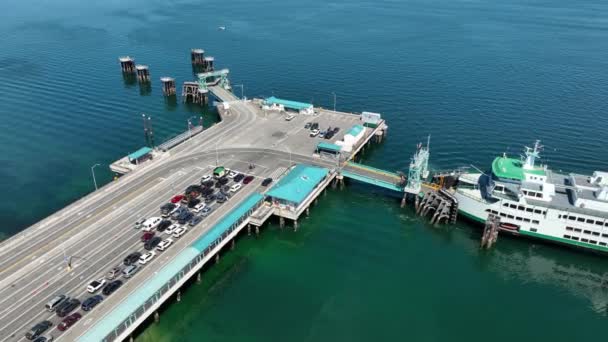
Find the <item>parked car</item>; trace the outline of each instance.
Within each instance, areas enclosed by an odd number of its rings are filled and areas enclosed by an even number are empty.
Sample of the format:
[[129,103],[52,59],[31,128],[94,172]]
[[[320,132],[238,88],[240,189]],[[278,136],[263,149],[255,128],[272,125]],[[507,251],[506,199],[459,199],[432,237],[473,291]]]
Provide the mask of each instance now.
[[230,189],[230,191],[235,193],[236,192],[241,189],[242,185],[239,183],[235,183],[237,184],[232,185]]
[[105,285],[106,281],[104,278],[100,278],[91,282],[87,287],[87,292],[92,293],[94,293],[100,289]]
[[212,176],[210,175],[206,175],[202,177],[201,180],[201,185],[202,185],[206,182],[212,179]]
[[40,336],[42,334],[53,325],[52,324],[51,322],[47,320],[40,322],[35,325],[27,332],[26,331],[25,337],[29,340],[33,340]]
[[214,194],[212,194],[210,195],[205,198],[205,202],[206,204],[210,204],[215,200],[217,196]]
[[189,212],[187,208],[185,207],[179,207],[179,209],[171,215],[171,217],[173,220],[177,220],[180,216],[187,212]]
[[320,132],[319,132],[318,136],[321,138],[324,138],[326,133],[328,132],[324,130]]
[[190,212],[188,211],[179,216],[177,220],[179,224],[183,224],[182,225],[189,221],[193,216],[194,215]]
[[248,176],[247,176],[244,178],[242,183],[246,185],[247,184],[248,184],[252,181],[254,180],[254,176],[250,176],[252,175]]
[[208,216],[212,210],[212,208],[207,206],[208,207],[206,207],[201,211],[200,215],[204,217]]
[[[207,188],[213,187],[214,182],[213,179],[210,179],[201,184],[206,188]],[[204,193],[203,194],[204,196]]]
[[272,184],[273,179],[271,178],[267,178],[263,180],[261,184],[263,186],[268,186],[271,182]]
[[141,218],[135,222],[134,227],[136,229],[137,229],[141,228],[142,224],[147,220],[145,218]]
[[102,291],[103,295],[108,296],[110,295],[118,289],[124,283],[120,280],[114,280],[106,285],[103,289]]
[[291,121],[294,117],[295,119],[295,115],[291,113],[290,113],[286,115],[285,118],[286,121]]
[[174,212],[177,207],[177,204],[171,203],[166,203],[160,207],[161,216],[164,218],[168,217]]
[[62,317],[64,317],[75,309],[79,307],[81,303],[78,299],[74,298],[72,298],[63,306],[56,311],[57,316]]
[[334,135],[335,134],[339,132],[340,130],[340,128],[338,127],[334,127],[333,130]]
[[317,137],[315,136],[319,135],[320,131],[318,129],[314,129],[310,132],[309,136],[312,137]]
[[200,203],[201,203],[201,200],[197,198],[198,199],[193,199],[188,202],[188,208],[192,209],[193,208]]
[[170,226],[171,226],[172,222],[169,220],[162,220],[158,226],[156,227],[157,231],[162,232]]
[[153,232],[143,232],[145,233],[141,236],[140,240],[145,243],[146,242],[151,239],[151,238],[155,236],[155,233]]
[[60,331],[65,331],[83,317],[80,313],[76,312],[64,318],[61,323],[56,328]]
[[218,193],[216,196],[216,202],[220,204],[226,202],[227,198],[225,194],[223,193]]
[[150,231],[156,227],[162,220],[160,217],[154,217],[147,219],[142,225],[142,230],[145,231]]
[[144,265],[154,258],[155,254],[155,252],[153,251],[149,251],[151,252],[146,253],[141,256],[139,260],[139,264]]
[[45,306],[48,311],[52,312],[54,311],[68,299],[69,299],[67,296],[62,294],[63,295],[60,295],[56,296],[49,301]]
[[313,123],[307,122],[304,127],[304,129],[310,129],[310,128],[312,124]]
[[136,264],[132,264],[134,265],[127,266],[122,272],[124,278],[129,278],[133,276],[139,269],[138,265]]
[[334,136],[333,130],[331,131],[327,131],[327,132],[324,136],[324,138],[329,140],[330,139]]
[[233,181],[236,182],[241,182],[245,176],[246,175],[240,174],[239,174],[233,178]]
[[207,188],[202,192],[202,196],[206,197],[207,196],[211,194],[215,191],[213,187],[214,184],[212,184],[211,187]]
[[156,248],[157,250],[162,251],[166,250],[173,242],[173,240],[169,238],[168,238],[159,243]]
[[[222,185],[226,185],[230,180],[230,179],[226,177],[222,177],[218,179],[218,182]],[[231,172],[233,172],[232,170]]]
[[194,216],[188,223],[188,225],[192,227],[196,225],[202,221],[203,219],[203,217],[201,216]]
[[201,203],[197,205],[193,208],[193,212],[198,213],[204,208],[206,207],[206,204],[205,203]]
[[318,129],[319,127],[319,123],[315,122],[313,124],[312,122],[310,129],[313,130]]
[[185,196],[180,194],[181,195],[176,195],[172,198],[170,202],[176,204],[180,202]]
[[[144,249],[145,249],[149,251],[155,248],[162,240],[160,237],[156,236],[148,240],[144,245]],[[141,258],[141,255],[140,256]]]
[[185,234],[187,232],[187,228],[185,227],[180,227],[174,231],[172,235],[174,238],[178,238]]
[[40,336],[33,341],[34,342],[50,342],[54,341],[54,338],[51,334],[50,337]]
[[235,170],[230,170],[227,175],[226,177],[231,179],[235,177],[237,174],[238,176],[238,172],[234,171]]
[[177,224],[173,224],[167,228],[164,232],[165,234],[170,235],[172,234],[174,230],[178,228],[180,226]]
[[122,268],[118,266],[117,267],[113,267],[106,275],[106,279],[108,280],[112,280],[120,275]]
[[84,311],[89,311],[92,309],[103,300],[103,296],[99,295],[95,295],[90,297],[83,301],[81,305],[81,309]]
[[140,252],[134,252],[130,254],[123,260],[123,264],[126,266],[132,265],[134,263],[138,261],[141,254]]

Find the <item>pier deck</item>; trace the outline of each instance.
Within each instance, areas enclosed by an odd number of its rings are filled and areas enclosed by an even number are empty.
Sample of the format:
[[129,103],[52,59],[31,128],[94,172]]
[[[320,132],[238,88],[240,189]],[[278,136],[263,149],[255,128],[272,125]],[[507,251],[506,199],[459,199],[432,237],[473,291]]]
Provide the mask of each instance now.
[[[53,328],[49,333],[60,341],[90,341],[106,333],[104,340],[117,340],[128,338],[132,331],[154,311],[155,305],[167,299],[182,284],[174,281],[170,289],[143,309],[137,309],[137,315],[129,314],[129,319],[112,328],[115,315],[134,306],[132,297],[141,295],[144,287],[159,276],[168,265],[176,265],[185,251],[190,250],[197,240],[208,234],[250,195],[256,193],[264,194],[268,189],[259,185],[264,178],[273,177],[278,180],[295,164],[318,166],[330,170],[333,177],[342,159],[323,158],[313,153],[319,141],[336,142],[351,126],[361,123],[359,115],[319,110],[313,115],[297,115],[292,121],[286,121],[284,113],[263,111],[255,101],[242,101],[223,89],[211,87],[212,93],[221,100],[229,102],[230,113],[222,116],[222,121],[174,147],[167,153],[161,152],[158,157],[147,161],[144,168],[136,168],[118,180],[108,184],[0,244],[0,341],[25,341],[24,333],[37,322],[48,319],[56,326],[61,320],[54,314],[44,310],[44,304],[57,294],[66,294],[83,300],[88,297],[86,286],[89,282],[103,276],[129,253],[143,250],[139,230],[133,229],[134,222],[143,217],[159,216],[159,207],[174,195],[182,192],[186,186],[198,183],[202,175],[209,174],[214,166],[223,165],[255,176],[255,180],[213,212],[165,251],[160,253],[138,273],[91,311],[83,314],[83,318],[64,334]],[[321,127],[340,127],[340,133],[329,140],[310,137],[304,126],[307,122],[318,122]],[[330,182],[325,181],[293,216],[295,220]],[[206,256],[194,266],[202,265],[207,260]],[[250,164],[256,165],[252,171],[247,168]],[[65,259],[71,260],[69,270]]]

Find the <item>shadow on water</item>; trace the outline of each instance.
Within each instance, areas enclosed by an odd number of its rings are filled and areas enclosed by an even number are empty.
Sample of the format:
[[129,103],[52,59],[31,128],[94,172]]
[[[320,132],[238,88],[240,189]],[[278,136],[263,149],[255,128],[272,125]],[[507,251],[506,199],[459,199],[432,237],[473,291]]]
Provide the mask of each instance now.
[[135,74],[127,73],[122,73],[123,83],[126,89],[134,87],[137,83],[137,79]]
[[177,111],[176,110],[178,106],[177,96],[176,95],[172,95],[170,96],[165,96],[164,99],[165,109],[171,112]]
[[144,83],[140,83],[140,88],[139,86],[141,96],[150,96],[152,91],[151,83],[150,82],[146,82]]

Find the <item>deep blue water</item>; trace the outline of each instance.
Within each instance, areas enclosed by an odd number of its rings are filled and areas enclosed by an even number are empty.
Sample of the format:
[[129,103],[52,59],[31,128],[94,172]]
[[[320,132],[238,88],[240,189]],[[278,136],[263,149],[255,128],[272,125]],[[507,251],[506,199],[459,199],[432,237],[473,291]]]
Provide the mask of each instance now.
[[[141,112],[152,116],[158,141],[184,130],[189,116],[203,114],[208,124],[217,118],[205,108],[167,103],[161,95],[160,76],[176,76],[178,85],[193,78],[188,51],[200,47],[216,58],[216,67],[230,67],[232,84],[244,84],[245,96],[279,96],[330,107],[336,92],[339,110],[381,112],[390,125],[388,140],[365,155],[366,163],[391,170],[405,170],[416,143],[431,134],[431,165],[438,170],[472,164],[484,169],[497,153],[518,153],[537,138],[546,146],[543,161],[555,169],[589,173],[595,170],[608,170],[606,147],[608,84],[608,3],[599,0],[481,1],[318,1],[106,1],[100,3],[62,0],[49,2],[28,0],[0,5],[0,118],[0,192],[5,195],[0,206],[0,234],[11,235],[94,189],[89,168],[96,163],[106,165],[144,145]],[[487,301],[513,289],[517,292],[501,301],[513,318],[519,312],[532,312],[530,319],[548,314],[533,304],[534,299],[557,310],[572,327],[572,337],[600,335],[602,305],[565,285],[529,280],[540,276],[502,262],[516,255],[521,264],[536,257],[551,263],[571,265],[600,274],[606,271],[596,258],[544,246],[530,255],[528,242],[503,240],[491,259],[474,253],[477,236],[462,223],[454,233],[432,232],[409,211],[399,211],[391,198],[374,206],[383,229],[392,232],[382,237],[367,233],[350,243],[356,246],[378,240],[379,246],[396,242],[388,254],[361,255],[356,260],[372,260],[374,265],[390,258],[410,258],[422,253],[436,255],[426,267],[450,270],[445,277],[471,279],[446,292],[444,302],[433,300],[414,321],[429,329],[438,329],[468,303],[461,294],[470,288],[489,292]],[[328,257],[340,260],[350,251],[316,245],[320,238],[342,240],[342,233],[322,230],[323,218],[303,224],[307,238],[268,236],[267,251],[243,246],[242,258],[261,266],[280,251],[296,259]],[[252,268],[233,275],[220,291],[194,292],[212,304],[187,311],[192,325],[239,310],[238,302],[226,299],[227,293],[236,293],[242,284],[262,279],[270,284],[281,275],[280,268]],[[321,215],[332,217],[339,214],[351,217],[351,221],[335,223],[368,232],[378,224],[360,219],[374,197],[369,188],[355,185],[329,202]],[[374,337],[345,333],[353,324],[359,326],[387,306],[372,307],[371,302],[359,302],[357,319],[322,325],[321,334],[337,339]],[[153,80],[149,93],[122,79],[117,58],[127,54],[150,67]],[[373,275],[384,283],[395,282],[421,292],[425,286],[399,274],[409,267],[408,276],[419,276],[428,268],[397,263]],[[352,304],[352,298],[365,297],[369,290],[389,292],[399,302],[409,298],[396,288],[389,289],[364,283],[339,300]],[[313,316],[302,315],[290,327],[297,331],[287,339],[320,338],[306,330]],[[311,278],[328,277],[335,269],[306,268]],[[356,280],[375,267],[351,268],[348,274]],[[96,169],[99,182],[109,182],[112,176],[105,166]],[[321,303],[330,299],[331,292],[304,292]],[[486,300],[473,300],[469,311],[482,315]],[[413,236],[427,247],[405,251]],[[254,332],[260,340],[279,339],[263,330]],[[283,250],[283,242],[298,238],[298,248]],[[207,336],[236,340],[237,336],[206,331]],[[398,338],[399,324],[394,320],[387,337]],[[395,306],[390,308],[396,317],[414,315]],[[524,337],[541,337],[530,322]],[[440,310],[454,310],[438,321],[431,318]],[[550,315],[543,324],[556,324],[558,315]],[[340,279],[328,280],[335,289],[344,285]],[[557,339],[567,336],[558,331],[549,335]],[[263,286],[251,295],[267,295]],[[338,203],[350,203],[351,209],[337,208]],[[163,325],[151,333],[157,336],[163,333]],[[494,284],[492,288],[479,287],[479,282]],[[303,305],[301,298],[288,303]],[[463,333],[462,338],[478,338]]]

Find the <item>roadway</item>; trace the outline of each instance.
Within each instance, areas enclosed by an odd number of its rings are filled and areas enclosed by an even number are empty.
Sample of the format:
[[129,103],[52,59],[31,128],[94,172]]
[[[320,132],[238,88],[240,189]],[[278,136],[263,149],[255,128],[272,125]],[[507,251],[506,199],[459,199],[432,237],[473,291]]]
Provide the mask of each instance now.
[[[133,228],[133,222],[142,217],[159,216],[159,207],[190,184],[197,184],[203,174],[208,174],[217,163],[242,171],[248,171],[247,166],[254,161],[256,168],[250,173],[256,176],[256,181],[244,187],[238,194],[222,205],[201,223],[154,259],[107,300],[85,316],[73,329],[70,336],[60,340],[70,340],[126,297],[130,288],[135,286],[169,260],[182,249],[212,226],[244,197],[255,190],[262,179],[297,162],[333,167],[335,162],[310,157],[316,143],[302,131],[303,123],[312,118],[299,118],[289,123],[264,114],[251,102],[236,101],[231,103],[230,114],[223,117],[223,121],[171,150],[159,158],[88,195],[4,242],[0,246],[0,341],[21,341],[25,332],[37,322],[50,318],[55,325],[60,321],[54,314],[45,311],[44,304],[51,298],[61,293],[84,300],[87,296],[85,289],[89,282],[102,276],[131,252],[144,249],[139,239],[141,232]],[[64,255],[72,257],[72,269],[67,272]],[[59,331],[52,329],[52,335],[57,336]],[[345,125],[351,124],[347,119]]]

